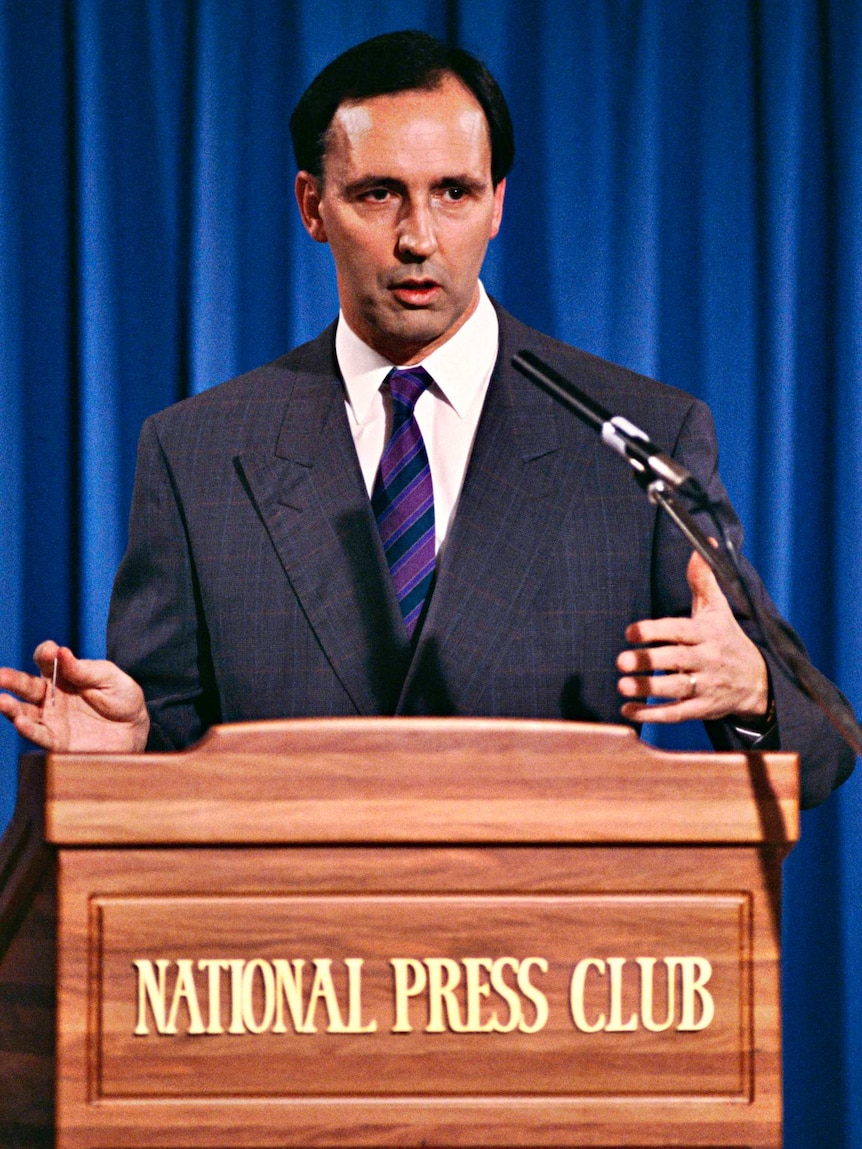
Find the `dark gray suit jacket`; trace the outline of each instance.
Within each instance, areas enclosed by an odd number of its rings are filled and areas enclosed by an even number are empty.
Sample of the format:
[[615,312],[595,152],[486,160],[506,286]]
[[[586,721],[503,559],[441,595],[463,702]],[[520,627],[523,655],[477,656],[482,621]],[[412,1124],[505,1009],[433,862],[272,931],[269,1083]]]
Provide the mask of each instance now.
[[[334,327],[275,362],[165,410],[147,421],[141,435],[128,550],[117,575],[109,625],[109,655],[142,684],[152,716],[152,747],[180,748],[196,740],[211,723],[272,717],[405,714],[514,716],[620,721],[615,662],[629,621],[691,611],[685,570],[690,550],[669,522],[648,503],[625,462],[606,450],[593,433],[517,373],[509,363],[514,351],[530,347],[602,404],[648,430],[652,439],[697,475],[723,509],[739,546],[742,533],[717,474],[717,453],[711,416],[704,404],[685,394],[551,340],[500,311],[500,350],[453,524],[445,544],[429,609],[414,652],[403,627],[350,433],[334,350]],[[771,664],[781,746],[802,754],[804,801],[820,801],[852,768],[853,759],[815,707]],[[721,748],[739,744],[731,727],[718,723],[709,732]],[[775,610],[757,582],[765,608]]]

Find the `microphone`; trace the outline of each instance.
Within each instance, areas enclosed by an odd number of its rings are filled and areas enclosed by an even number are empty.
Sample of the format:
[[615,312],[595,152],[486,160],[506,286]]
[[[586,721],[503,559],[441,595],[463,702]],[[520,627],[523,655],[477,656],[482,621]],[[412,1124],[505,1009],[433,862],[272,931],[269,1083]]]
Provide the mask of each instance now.
[[650,440],[646,433],[623,416],[615,415],[596,402],[529,350],[523,349],[512,357],[513,366],[548,394],[577,415],[583,421],[598,431],[603,442],[628,461],[635,471],[649,481],[661,480],[674,490],[690,498],[699,506],[708,506],[710,501],[706,492],[694,476]]

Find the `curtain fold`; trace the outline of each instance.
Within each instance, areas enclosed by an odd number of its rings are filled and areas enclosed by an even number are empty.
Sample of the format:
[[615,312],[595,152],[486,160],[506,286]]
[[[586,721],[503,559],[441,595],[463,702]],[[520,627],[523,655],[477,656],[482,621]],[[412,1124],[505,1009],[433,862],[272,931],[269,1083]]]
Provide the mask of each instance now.
[[[137,433],[148,413],[274,357],[316,333],[338,309],[331,258],[304,234],[295,209],[287,118],[301,91],[326,60],[362,38],[398,27],[421,27],[481,54],[507,91],[516,125],[517,160],[509,182],[503,230],[489,252],[484,275],[488,289],[521,318],[561,338],[703,396],[716,414],[725,482],[747,529],[747,551],[819,664],[862,709],[862,581],[858,556],[862,512],[862,7],[854,0],[520,0],[424,0],[0,0],[0,663],[26,666],[38,640],[52,635],[88,656],[101,656],[112,577],[124,545]],[[862,780],[854,777],[826,806],[803,817],[803,839],[786,864],[785,913],[786,1146],[791,1149],[862,1147],[862,868],[856,843],[862,814]],[[18,741],[6,726],[0,729],[0,825],[12,811]],[[673,745],[699,735],[674,731]]]

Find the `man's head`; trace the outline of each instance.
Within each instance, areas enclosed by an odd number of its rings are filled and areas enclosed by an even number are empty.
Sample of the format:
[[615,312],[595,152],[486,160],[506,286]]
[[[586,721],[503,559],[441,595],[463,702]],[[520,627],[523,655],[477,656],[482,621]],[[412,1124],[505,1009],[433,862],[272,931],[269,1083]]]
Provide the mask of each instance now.
[[340,302],[350,328],[393,363],[417,362],[459,330],[478,302],[478,276],[487,244],[500,228],[506,174],[513,157],[511,124],[502,93],[482,65],[467,54],[416,31],[381,36],[349,51],[325,68],[305,93],[290,122],[300,169],[295,188],[304,224],[312,237],[331,246],[336,265]]
[[484,112],[488,127],[492,156],[491,167],[494,186],[507,176],[514,158],[514,134],[508,107],[499,85],[480,61],[465,50],[447,44],[424,32],[408,30],[384,34],[354,46],[329,63],[310,84],[301,97],[290,119],[290,128],[297,167],[318,178],[323,178],[327,135],[335,114],[341,103],[412,90],[429,90],[438,87],[444,75],[454,76],[472,93]]

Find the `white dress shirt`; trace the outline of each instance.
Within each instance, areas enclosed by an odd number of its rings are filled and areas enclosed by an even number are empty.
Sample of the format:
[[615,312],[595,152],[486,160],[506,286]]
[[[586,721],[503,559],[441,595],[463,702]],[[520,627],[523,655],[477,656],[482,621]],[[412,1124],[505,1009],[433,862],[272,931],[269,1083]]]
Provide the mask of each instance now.
[[[428,455],[434,495],[436,548],[439,553],[457,505],[487,389],[498,353],[499,327],[496,312],[480,282],[480,300],[474,313],[449,340],[429,354],[421,363],[435,382],[416,400],[415,415]],[[348,418],[369,497],[392,425],[392,406],[388,388],[380,388],[393,365],[356,336],[340,313],[336,333],[336,356],[345,387]]]

